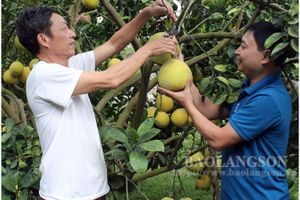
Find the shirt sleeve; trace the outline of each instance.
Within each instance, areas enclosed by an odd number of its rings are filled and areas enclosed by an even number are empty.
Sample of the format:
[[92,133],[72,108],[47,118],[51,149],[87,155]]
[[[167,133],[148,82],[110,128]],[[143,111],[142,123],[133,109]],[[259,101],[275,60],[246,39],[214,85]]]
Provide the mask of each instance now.
[[258,95],[242,104],[240,108],[236,112],[231,115],[229,119],[229,123],[242,139],[248,141],[258,136],[271,127],[276,125],[280,119],[280,112],[277,106],[272,98],[266,95]]
[[39,75],[39,79],[37,89],[37,97],[43,100],[57,105],[66,108],[71,104],[72,100],[72,94],[76,86],[82,72],[82,71],[54,64],[53,65],[44,67]]
[[95,71],[95,56],[93,51],[88,51],[90,52],[81,53],[71,57],[68,62],[69,66],[69,67],[80,70],[85,71]]

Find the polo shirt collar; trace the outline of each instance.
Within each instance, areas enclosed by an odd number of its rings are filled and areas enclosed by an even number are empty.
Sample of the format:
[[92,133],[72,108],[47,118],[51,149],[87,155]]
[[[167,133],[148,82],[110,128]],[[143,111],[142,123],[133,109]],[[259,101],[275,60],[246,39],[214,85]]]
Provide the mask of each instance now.
[[243,87],[244,88],[242,92],[242,93],[244,92],[249,95],[251,95],[255,93],[257,91],[274,82],[280,79],[280,71],[277,71],[277,72],[270,74],[266,76],[256,83],[250,86],[250,80],[248,79],[244,82]]

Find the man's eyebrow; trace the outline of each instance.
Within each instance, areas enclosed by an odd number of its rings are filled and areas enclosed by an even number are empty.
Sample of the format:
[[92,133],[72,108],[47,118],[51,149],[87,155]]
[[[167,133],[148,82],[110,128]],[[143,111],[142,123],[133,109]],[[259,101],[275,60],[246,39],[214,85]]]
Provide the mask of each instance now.
[[247,46],[247,44],[242,38],[241,43]]

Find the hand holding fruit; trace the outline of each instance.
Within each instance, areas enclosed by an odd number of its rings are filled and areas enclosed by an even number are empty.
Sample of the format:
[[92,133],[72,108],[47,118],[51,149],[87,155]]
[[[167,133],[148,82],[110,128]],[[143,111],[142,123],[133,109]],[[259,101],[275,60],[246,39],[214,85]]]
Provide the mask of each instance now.
[[[159,16],[167,14],[168,15],[172,18],[172,20],[176,21],[177,19],[175,15],[171,5],[165,0],[157,0],[155,2],[145,8],[145,11],[151,16]],[[165,2],[163,3],[162,1],[163,1]],[[165,6],[164,4],[165,3]]]
[[169,38],[158,38],[154,40],[145,44],[143,47],[143,49],[147,50],[149,53],[149,57],[159,55],[163,53],[169,53],[175,56],[177,55],[177,51],[176,47],[178,44],[176,40]]
[[170,90],[160,87],[158,87],[158,91],[170,97],[179,103],[183,106],[185,107],[186,105],[193,104],[193,99],[191,91],[192,84],[192,80],[188,80],[186,83],[184,90],[178,92],[174,92]]

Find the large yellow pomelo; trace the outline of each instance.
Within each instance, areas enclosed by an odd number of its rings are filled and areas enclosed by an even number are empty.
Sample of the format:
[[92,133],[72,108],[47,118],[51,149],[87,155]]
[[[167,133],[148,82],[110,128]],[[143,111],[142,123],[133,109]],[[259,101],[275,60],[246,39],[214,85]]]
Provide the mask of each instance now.
[[99,0],[82,0],[82,3],[85,8],[90,9],[94,9],[98,6],[99,2]]
[[18,79],[12,76],[11,72],[9,71],[11,70],[8,70],[4,72],[3,77],[3,81],[9,84],[16,84]]
[[192,171],[190,172],[198,173],[205,167],[204,160],[205,158],[201,152],[197,152],[187,159],[186,164],[186,166],[187,170]]
[[150,117],[148,118],[153,117],[154,117],[155,111],[158,109],[155,107],[151,107],[147,108],[147,117]]
[[169,112],[173,107],[174,103],[172,99],[172,98],[169,97],[165,95],[158,95],[156,99],[156,103],[157,107],[160,111]]
[[202,175],[201,177],[196,180],[196,187],[199,189],[207,190],[210,189],[211,183],[211,177],[206,175]]
[[20,77],[20,81],[24,84],[25,84],[27,79],[30,72],[30,68],[28,67],[24,67],[22,74]]
[[15,61],[12,63],[11,64],[9,68],[10,71],[12,76],[17,77],[21,76],[22,72],[23,72],[24,66],[21,62],[17,61]]
[[167,113],[162,111],[158,111],[157,116],[155,118],[155,125],[160,128],[165,128],[169,125],[170,119]]
[[178,109],[177,109],[172,113],[171,118],[171,122],[177,127],[181,128],[187,125],[188,123],[188,117],[189,117],[187,112],[184,108],[180,108]]
[[188,80],[192,80],[192,73],[190,69],[187,64],[182,61],[178,59],[171,59],[169,60],[163,64],[158,74],[158,80],[159,86],[173,91],[178,91],[183,90]]
[[108,68],[113,65],[121,63],[121,60],[117,58],[112,58],[108,63],[107,68]]

